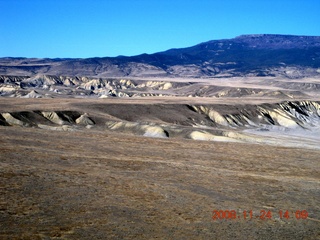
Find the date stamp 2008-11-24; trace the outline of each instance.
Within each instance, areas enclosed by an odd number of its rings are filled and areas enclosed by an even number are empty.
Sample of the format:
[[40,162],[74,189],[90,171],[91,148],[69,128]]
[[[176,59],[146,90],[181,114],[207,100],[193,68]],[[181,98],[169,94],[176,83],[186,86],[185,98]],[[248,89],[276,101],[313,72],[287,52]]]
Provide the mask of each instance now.
[[231,220],[241,219],[248,220],[255,219],[266,220],[270,220],[276,218],[285,219],[289,220],[290,219],[296,219],[298,220],[303,219],[307,219],[308,217],[308,212],[305,210],[287,211],[289,210],[280,210],[276,212],[269,210],[261,210],[258,212],[254,212],[251,210],[245,210],[241,212],[234,210],[213,210],[212,213],[212,219],[215,220],[220,220],[224,219]]

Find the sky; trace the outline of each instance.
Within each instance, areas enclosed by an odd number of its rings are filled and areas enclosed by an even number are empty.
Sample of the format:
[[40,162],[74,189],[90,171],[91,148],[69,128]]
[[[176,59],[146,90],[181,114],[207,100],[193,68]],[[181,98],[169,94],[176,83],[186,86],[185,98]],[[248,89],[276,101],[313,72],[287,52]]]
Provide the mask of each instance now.
[[320,36],[320,0],[163,0],[0,0],[0,57],[70,58],[111,57],[120,55],[131,56],[146,53],[152,53],[174,48],[190,47],[205,41],[232,38],[244,34],[282,34]]

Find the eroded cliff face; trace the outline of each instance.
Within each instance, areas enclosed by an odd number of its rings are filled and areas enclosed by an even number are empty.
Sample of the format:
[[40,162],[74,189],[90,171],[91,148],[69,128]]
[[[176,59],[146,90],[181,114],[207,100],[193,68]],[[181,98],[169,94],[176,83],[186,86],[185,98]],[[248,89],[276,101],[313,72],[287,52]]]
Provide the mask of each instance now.
[[[114,131],[120,133],[127,133],[149,137],[172,138],[186,138],[195,140],[245,142],[254,143],[276,144],[280,141],[282,145],[299,147],[310,141],[309,148],[319,148],[318,144],[320,129],[320,103],[315,101],[285,101],[280,103],[253,105],[241,105],[231,106],[219,104],[207,105],[161,104],[98,104],[99,108],[93,105],[89,108],[83,107],[84,112],[77,108],[71,111],[56,110],[52,111],[40,110],[17,112],[0,112],[0,125],[7,126],[34,127],[48,130],[71,131],[80,131],[86,129],[102,131]],[[303,137],[304,140],[299,142],[299,137]]]
[[[37,74],[31,77],[25,76],[0,76],[0,96],[7,97],[32,98],[57,98],[66,97],[70,98],[85,97],[99,98],[122,97],[155,97],[159,96],[178,97],[204,97],[227,98],[253,97],[260,98],[290,99],[303,98],[307,99],[311,95],[319,93],[320,83],[318,78],[305,78],[297,80],[293,80],[280,78],[257,78],[253,77],[245,78],[223,78],[201,79],[171,79],[153,78],[149,79],[139,78],[98,78],[82,76],[72,77],[68,76],[46,75]],[[237,81],[237,83],[232,82]]]
[[220,125],[229,127],[242,128],[262,127],[275,126],[287,128],[300,128],[307,129],[320,127],[320,106],[318,102],[308,101],[287,101],[277,104],[264,104],[248,108],[245,105],[236,112],[222,114],[213,109],[215,107],[205,106],[190,106],[198,113],[207,115],[212,121]]

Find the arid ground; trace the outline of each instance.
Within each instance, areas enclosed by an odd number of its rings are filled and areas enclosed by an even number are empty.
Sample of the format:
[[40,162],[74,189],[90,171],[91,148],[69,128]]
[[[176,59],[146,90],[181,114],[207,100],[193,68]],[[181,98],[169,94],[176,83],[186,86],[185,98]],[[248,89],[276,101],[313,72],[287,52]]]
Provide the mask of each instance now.
[[[123,98],[119,97],[97,98],[87,97],[73,98],[68,95],[42,98],[1,97],[0,107],[0,239],[311,239],[320,239],[320,182],[319,113],[319,97],[316,89],[304,89],[295,98],[288,94],[282,97],[278,95],[238,96],[217,97],[173,96],[179,92],[179,88],[172,90],[170,96],[158,96]],[[219,216],[214,211],[236,211],[235,219]],[[279,91],[278,87],[261,85],[250,87]],[[232,90],[237,87],[248,88],[248,82],[232,84]]]

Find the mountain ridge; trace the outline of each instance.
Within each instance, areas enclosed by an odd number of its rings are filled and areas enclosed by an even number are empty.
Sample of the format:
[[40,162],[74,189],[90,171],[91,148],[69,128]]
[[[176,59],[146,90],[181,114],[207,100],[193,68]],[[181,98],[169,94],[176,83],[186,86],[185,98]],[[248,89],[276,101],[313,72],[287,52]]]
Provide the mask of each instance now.
[[59,75],[105,77],[123,77],[127,76],[136,77],[150,77],[148,76],[161,77],[165,76],[174,77],[220,77],[249,76],[247,75],[265,76],[279,74],[289,68],[294,68],[294,70],[300,72],[298,76],[305,75],[307,71],[312,75],[317,75],[320,67],[320,36],[304,36],[273,34],[246,34],[231,39],[213,40],[200,43],[196,45],[184,48],[174,48],[164,51],[151,54],[144,53],[139,55],[131,56],[80,58],[14,58],[8,57],[4,58],[0,58],[0,75],[26,75],[30,76],[38,73],[42,74]]

